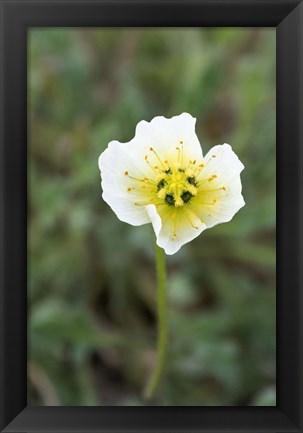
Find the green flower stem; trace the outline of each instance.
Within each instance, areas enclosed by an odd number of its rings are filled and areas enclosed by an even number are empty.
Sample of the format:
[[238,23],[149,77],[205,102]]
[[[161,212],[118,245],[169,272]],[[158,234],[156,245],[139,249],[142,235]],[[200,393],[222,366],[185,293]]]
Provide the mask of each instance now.
[[150,399],[154,394],[159,384],[163,372],[167,348],[168,338],[167,313],[166,281],[167,277],[165,255],[164,250],[155,244],[156,271],[157,273],[157,315],[158,331],[157,354],[156,366],[145,389],[144,396],[146,399]]

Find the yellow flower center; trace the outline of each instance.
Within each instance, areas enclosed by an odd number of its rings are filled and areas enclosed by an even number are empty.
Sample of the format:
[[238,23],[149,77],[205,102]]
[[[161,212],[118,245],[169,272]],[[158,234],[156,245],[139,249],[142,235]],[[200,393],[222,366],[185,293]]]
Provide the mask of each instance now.
[[157,194],[158,198],[163,199],[167,205],[171,206],[180,207],[186,205],[197,193],[197,182],[195,177],[191,169],[182,167],[178,164],[162,172],[158,177],[157,190]]

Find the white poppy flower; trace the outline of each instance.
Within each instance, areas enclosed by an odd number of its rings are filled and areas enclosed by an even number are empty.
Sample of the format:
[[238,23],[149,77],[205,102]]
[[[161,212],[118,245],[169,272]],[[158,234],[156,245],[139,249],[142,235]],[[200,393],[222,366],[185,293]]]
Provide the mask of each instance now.
[[156,117],[150,122],[142,121],[137,125],[135,137],[129,143],[110,142],[107,149],[99,156],[99,165],[102,180],[103,198],[121,220],[135,226],[152,223],[157,239],[158,246],[164,249],[166,254],[174,254],[185,244],[197,237],[204,230],[221,223],[230,221],[232,218],[245,203],[241,194],[242,188],[240,174],[244,167],[230,146],[226,144],[214,146],[203,158],[201,146],[195,132],[195,119],[187,113],[170,118]]

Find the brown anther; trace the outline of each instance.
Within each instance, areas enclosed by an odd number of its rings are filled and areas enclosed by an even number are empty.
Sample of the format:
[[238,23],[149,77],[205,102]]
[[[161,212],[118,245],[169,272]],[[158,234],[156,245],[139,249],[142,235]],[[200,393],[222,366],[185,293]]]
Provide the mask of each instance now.
[[128,171],[125,171],[124,175],[125,174],[127,177],[128,175]]

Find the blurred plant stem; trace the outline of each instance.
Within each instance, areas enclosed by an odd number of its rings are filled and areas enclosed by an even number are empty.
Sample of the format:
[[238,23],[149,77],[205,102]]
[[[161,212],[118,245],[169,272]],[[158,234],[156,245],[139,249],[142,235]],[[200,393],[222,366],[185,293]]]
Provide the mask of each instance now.
[[167,306],[166,283],[167,277],[165,255],[164,250],[155,243],[156,273],[157,271],[157,315],[158,331],[157,354],[156,365],[147,385],[144,392],[144,398],[149,399],[153,396],[160,382],[164,367],[167,348],[168,337],[167,316]]

